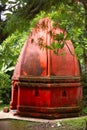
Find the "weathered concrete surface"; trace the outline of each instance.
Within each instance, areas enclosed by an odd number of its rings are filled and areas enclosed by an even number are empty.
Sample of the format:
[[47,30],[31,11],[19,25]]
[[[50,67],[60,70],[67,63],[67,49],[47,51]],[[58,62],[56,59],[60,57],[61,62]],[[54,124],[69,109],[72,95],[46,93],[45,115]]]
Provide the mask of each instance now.
[[22,120],[36,122],[56,122],[60,121],[69,120],[71,119],[72,120],[84,118],[87,118],[87,116],[83,116],[70,118],[56,119],[51,120],[47,119],[31,118],[27,117],[22,117],[15,115],[17,116],[13,116],[12,112],[6,113],[5,113],[2,111],[0,111],[0,120],[7,119],[9,119]]
[[21,117],[16,115],[15,117],[12,113],[13,112],[5,113],[2,111],[0,111],[0,120],[6,119],[10,119],[23,120],[29,121],[40,122],[49,122],[50,121],[51,122],[55,120],[42,119],[35,118],[31,118],[27,117],[28,118],[24,117]]

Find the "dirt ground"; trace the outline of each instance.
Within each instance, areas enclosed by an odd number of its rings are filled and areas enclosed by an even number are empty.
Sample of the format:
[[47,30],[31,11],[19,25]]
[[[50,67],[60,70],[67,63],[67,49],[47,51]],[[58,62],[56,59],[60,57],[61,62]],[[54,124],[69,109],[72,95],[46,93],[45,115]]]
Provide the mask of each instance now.
[[49,123],[44,123],[37,125],[39,124],[29,126],[28,125],[26,130],[87,130],[85,126],[80,127],[82,126],[73,126],[68,124],[62,123],[57,122],[59,123],[53,123],[47,122]]
[[0,121],[0,130],[87,130],[87,126],[85,120],[80,119],[80,120],[78,119],[76,120],[60,121],[54,122],[48,121],[50,122],[39,122],[25,121],[11,120],[4,120]]

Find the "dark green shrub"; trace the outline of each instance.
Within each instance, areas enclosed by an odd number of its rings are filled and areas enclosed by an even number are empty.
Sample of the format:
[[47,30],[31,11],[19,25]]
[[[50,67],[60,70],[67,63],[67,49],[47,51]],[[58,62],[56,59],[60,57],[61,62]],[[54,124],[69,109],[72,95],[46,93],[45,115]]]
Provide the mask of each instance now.
[[8,104],[10,102],[11,92],[11,83],[10,76],[8,74],[1,72],[0,73],[0,100],[3,101],[4,104]]

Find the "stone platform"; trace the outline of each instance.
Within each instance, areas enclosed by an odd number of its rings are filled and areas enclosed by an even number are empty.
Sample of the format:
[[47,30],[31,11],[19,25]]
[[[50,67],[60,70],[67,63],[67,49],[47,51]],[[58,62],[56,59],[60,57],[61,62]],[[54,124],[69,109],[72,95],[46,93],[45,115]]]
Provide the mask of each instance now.
[[83,118],[87,118],[87,116],[83,116],[70,118],[56,119],[51,120],[47,119],[31,118],[29,117],[21,117],[17,115],[15,117],[12,112],[4,113],[6,112],[0,111],[0,120],[5,120],[9,119],[18,120],[30,121],[35,122],[46,122],[44,123],[49,122],[57,122],[67,120],[71,120],[69,119],[73,120]]

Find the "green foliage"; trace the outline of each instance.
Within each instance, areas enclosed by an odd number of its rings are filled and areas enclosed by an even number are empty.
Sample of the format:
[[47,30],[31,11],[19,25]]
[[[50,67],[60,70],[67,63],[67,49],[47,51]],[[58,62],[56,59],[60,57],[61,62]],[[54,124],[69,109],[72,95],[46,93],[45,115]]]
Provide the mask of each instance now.
[[4,31],[4,34],[6,32],[10,35],[16,31],[18,29],[21,31],[25,29],[25,27],[26,29],[29,23],[27,21],[26,22],[24,18],[18,16],[20,15],[16,14],[18,15],[13,15],[13,16],[10,14],[6,14],[8,19],[11,19],[9,20],[8,20],[5,27],[3,31]]
[[[84,59],[84,54],[83,56],[84,49],[87,55],[87,31],[85,29],[85,11],[83,5],[80,3],[73,3],[72,5],[70,4],[66,4],[62,2],[61,3],[55,6],[52,6],[50,10],[50,13],[49,11],[47,15],[52,21],[52,23],[55,28],[58,27],[63,28],[67,33],[66,39],[68,40],[68,39],[72,40],[73,44],[75,48],[76,55],[77,55],[80,61],[80,62],[84,64],[84,60],[81,59]],[[65,40],[64,39],[63,35],[60,36],[57,40],[60,40],[61,37],[61,42],[58,43],[61,43]],[[58,45],[53,45],[55,46],[59,48],[59,47],[61,48],[60,44],[57,46]],[[53,44],[48,48],[52,50]],[[62,44],[63,46],[65,45],[63,44]]]
[[40,19],[46,17],[47,15],[45,11],[42,11],[34,17],[32,21],[31,19],[29,26],[28,25],[30,32],[32,29],[33,28],[34,28]]
[[53,6],[52,8],[52,12],[48,14],[49,16],[53,21],[54,26],[59,26],[67,31],[70,38],[73,40],[73,37],[77,37],[76,38],[81,34],[82,30],[82,29],[86,29],[84,28],[85,22],[84,24],[85,16],[84,18],[85,13],[84,9],[82,5],[75,4],[72,6],[70,6],[66,4],[66,5],[62,3],[61,4],[61,5],[57,7]]
[[15,64],[19,55],[21,49],[24,43],[27,38],[29,32],[27,31],[25,31],[21,32],[17,31],[14,33],[5,40],[0,46],[0,100],[2,100],[4,104],[8,104],[10,100],[11,84],[11,79],[12,73],[14,69]]
[[16,32],[7,38],[0,46],[0,70],[3,72],[12,71],[14,68],[14,66],[16,62],[21,49],[26,39],[27,39],[28,31],[24,32],[26,31],[22,32],[16,31]]
[[53,40],[54,40],[50,45],[46,45],[46,48],[54,51],[55,54],[58,54],[58,50],[57,52],[58,49],[62,49],[66,43],[65,40],[68,38],[66,37],[65,37],[63,33],[59,33],[61,34],[58,34],[54,36],[53,35]]
[[10,97],[11,93],[10,95],[11,91],[11,83],[10,76],[2,72],[0,72],[0,100],[2,100],[4,104],[8,104],[10,100]]

